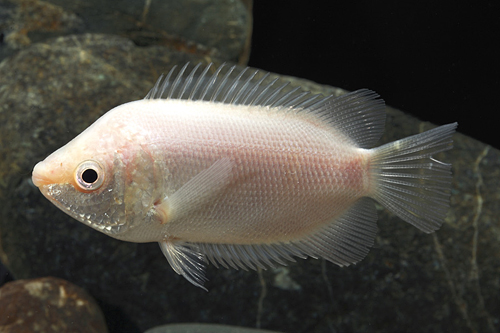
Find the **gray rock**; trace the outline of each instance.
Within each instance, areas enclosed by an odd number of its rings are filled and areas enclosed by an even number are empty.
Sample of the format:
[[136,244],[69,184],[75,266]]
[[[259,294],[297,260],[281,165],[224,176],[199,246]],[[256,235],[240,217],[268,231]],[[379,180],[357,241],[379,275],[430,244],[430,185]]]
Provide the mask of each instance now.
[[38,0],[13,2],[4,0],[0,0],[0,31],[5,33],[6,47],[0,49],[0,59],[32,43],[45,40],[49,37],[62,36],[77,33],[99,33],[112,34],[128,38],[140,45],[157,45],[170,46],[188,53],[219,58],[235,62],[242,56],[245,60],[248,52],[245,48],[251,35],[252,23],[251,11],[246,8],[242,1],[222,0],[210,0],[206,1],[186,0],[139,1],[135,0],[77,0],[73,1],[59,0]]
[[[500,224],[499,226],[500,151],[459,134],[455,135],[455,149],[438,158],[453,162],[454,178],[450,212],[443,227],[437,233],[426,235],[380,208],[379,233],[374,248],[364,260],[352,267],[340,268],[321,260],[300,260],[283,269],[252,272],[207,268],[209,294],[191,285],[172,271],[156,244],[136,244],[117,241],[91,229],[70,218],[47,201],[29,181],[34,164],[75,136],[111,107],[144,96],[158,75],[176,63],[201,60],[194,55],[180,54],[157,47],[143,49],[117,37],[87,35],[79,37],[70,37],[32,46],[0,64],[0,199],[0,257],[17,279],[51,275],[62,277],[84,288],[103,305],[105,316],[119,310],[142,330],[170,322],[207,322],[292,332],[333,331],[492,331],[499,330],[500,270],[498,263]],[[387,129],[381,144],[429,129],[433,126],[388,107]],[[304,80],[289,78],[294,85],[301,85],[317,93],[341,93],[340,89],[323,86]]]
[[83,20],[73,13],[66,10],[62,7],[55,5],[45,1],[31,0],[12,1],[8,0],[0,0],[0,31],[4,37],[3,42],[0,48],[0,60],[8,55],[31,44],[30,43],[56,36],[65,35],[78,31],[83,31],[85,26]]

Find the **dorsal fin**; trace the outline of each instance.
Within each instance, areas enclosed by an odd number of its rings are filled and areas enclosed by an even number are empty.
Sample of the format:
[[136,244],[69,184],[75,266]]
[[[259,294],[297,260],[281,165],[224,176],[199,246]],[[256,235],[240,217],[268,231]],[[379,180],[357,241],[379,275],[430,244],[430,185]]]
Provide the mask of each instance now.
[[195,101],[206,101],[237,105],[263,106],[273,108],[281,108],[288,112],[304,112],[315,115],[322,122],[327,123],[345,135],[357,146],[363,148],[368,148],[373,146],[383,133],[385,121],[385,105],[383,100],[379,99],[377,94],[369,90],[364,89],[342,95],[337,97],[333,96],[313,95],[299,87],[293,87],[289,82],[267,72],[246,67],[222,65],[217,68],[211,64],[204,67],[200,64],[194,65],[188,63],[179,68],[175,65],[167,75],[162,75],[144,99],[181,99]]

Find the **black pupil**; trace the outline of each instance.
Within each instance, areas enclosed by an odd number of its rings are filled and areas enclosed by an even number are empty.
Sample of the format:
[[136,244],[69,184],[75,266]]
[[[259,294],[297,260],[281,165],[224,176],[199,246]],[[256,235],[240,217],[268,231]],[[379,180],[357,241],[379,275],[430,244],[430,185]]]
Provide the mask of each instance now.
[[86,169],[82,174],[82,178],[84,182],[91,184],[95,182],[97,180],[98,176],[97,172],[93,169]]

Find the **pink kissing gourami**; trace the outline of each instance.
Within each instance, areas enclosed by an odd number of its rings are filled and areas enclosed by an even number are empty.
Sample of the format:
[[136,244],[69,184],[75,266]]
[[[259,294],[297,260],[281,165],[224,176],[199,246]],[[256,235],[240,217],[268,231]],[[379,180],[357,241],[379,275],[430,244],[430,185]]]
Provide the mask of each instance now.
[[242,269],[283,265],[297,257],[322,257],[340,266],[356,263],[366,255],[373,244],[377,229],[374,199],[404,220],[425,232],[432,232],[440,227],[448,210],[452,166],[438,161],[431,156],[451,148],[456,122],[372,149],[385,127],[385,104],[370,90],[360,90],[336,97],[311,96],[299,88],[290,87],[284,80],[269,80],[269,73],[233,66],[193,66],[187,64],[179,70],[175,68],[159,80],[144,99],[124,104],[109,111],[73,140],[36,165],[33,172],[33,181],[45,196],[63,211],[83,223],[115,238],[133,242],[157,242],[174,270],[195,285],[204,288],[204,262]]

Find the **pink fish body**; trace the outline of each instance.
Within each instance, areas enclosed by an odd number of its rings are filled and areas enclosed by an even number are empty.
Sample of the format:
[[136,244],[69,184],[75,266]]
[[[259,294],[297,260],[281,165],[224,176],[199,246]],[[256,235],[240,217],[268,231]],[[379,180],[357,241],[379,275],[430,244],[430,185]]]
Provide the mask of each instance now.
[[374,242],[377,218],[373,198],[406,221],[426,232],[432,232],[440,227],[448,209],[451,165],[434,160],[431,155],[451,148],[456,123],[442,126],[424,133],[371,149],[383,132],[385,119],[384,103],[372,91],[362,90],[337,97],[308,96],[300,89],[292,89],[278,81],[266,82],[267,75],[260,76],[258,71],[222,66],[210,75],[211,65],[201,71],[199,65],[188,71],[185,65],[174,78],[175,69],[165,78],[161,78],[145,99],[124,104],[108,112],[73,140],[36,165],[33,172],[33,182],[49,200],[72,217],[114,238],[134,242],[158,242],[173,269],[197,286],[203,287],[205,260],[227,267],[256,268],[284,264],[296,257],[323,257],[341,267],[362,260]]

